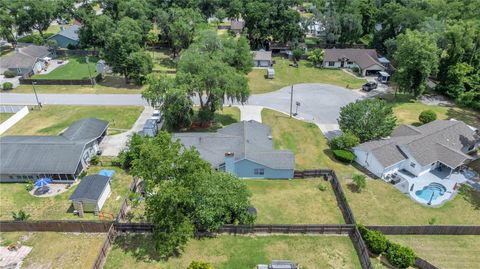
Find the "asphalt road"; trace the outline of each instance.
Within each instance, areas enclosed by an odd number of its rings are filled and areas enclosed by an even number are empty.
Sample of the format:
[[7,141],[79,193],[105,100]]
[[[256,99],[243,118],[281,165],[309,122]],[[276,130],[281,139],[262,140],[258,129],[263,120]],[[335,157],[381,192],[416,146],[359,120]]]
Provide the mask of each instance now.
[[[316,123],[324,133],[329,138],[338,133],[338,128],[337,119],[339,115],[339,108],[364,96],[360,93],[337,86],[322,84],[298,84],[294,86],[293,101],[293,112],[297,112],[296,102],[299,102],[297,118],[310,122]],[[140,106],[148,105],[146,101],[142,99],[140,95],[134,94],[39,94],[39,99],[42,104],[47,105],[61,104],[66,105],[142,105]],[[286,87],[277,91],[263,94],[252,95],[245,105],[250,105],[271,108],[288,114],[290,111],[290,87]],[[35,96],[31,94],[0,93],[0,104],[25,105],[32,105],[36,104]],[[194,98],[194,102],[198,104],[198,98]],[[234,105],[241,105],[237,103],[231,103]]]

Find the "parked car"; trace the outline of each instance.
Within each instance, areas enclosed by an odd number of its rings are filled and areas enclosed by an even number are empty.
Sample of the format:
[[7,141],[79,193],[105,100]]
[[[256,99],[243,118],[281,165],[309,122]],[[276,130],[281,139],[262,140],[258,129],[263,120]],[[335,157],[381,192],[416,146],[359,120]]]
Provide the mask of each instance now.
[[154,110],[154,111],[151,117],[150,118],[150,119],[154,119],[157,123],[161,122],[162,117],[160,111],[158,110]]
[[362,86],[362,90],[363,90],[367,92],[371,91],[372,90],[377,88],[377,83],[372,81],[371,81],[369,82],[368,82]]

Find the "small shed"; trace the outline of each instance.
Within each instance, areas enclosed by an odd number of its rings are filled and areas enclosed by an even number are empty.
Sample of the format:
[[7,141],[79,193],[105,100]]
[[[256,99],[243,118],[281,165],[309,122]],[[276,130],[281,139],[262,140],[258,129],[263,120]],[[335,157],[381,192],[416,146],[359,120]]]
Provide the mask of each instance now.
[[267,71],[267,78],[269,79],[273,79],[275,75],[275,70],[272,68],[268,68]]
[[81,217],[83,214],[83,212],[92,212],[98,214],[101,210],[105,202],[111,193],[110,181],[110,177],[99,175],[97,174],[84,177],[79,184],[73,193],[70,198],[72,201],[74,209],[79,211]]
[[270,51],[261,50],[257,51],[254,51],[253,54],[254,67],[268,67],[272,66],[272,52]]
[[380,71],[378,77],[378,81],[382,83],[387,83],[389,79],[390,75],[386,72],[382,71]]
[[106,62],[103,60],[99,60],[96,64],[96,71],[98,74],[102,74],[102,77],[105,76],[106,68]]

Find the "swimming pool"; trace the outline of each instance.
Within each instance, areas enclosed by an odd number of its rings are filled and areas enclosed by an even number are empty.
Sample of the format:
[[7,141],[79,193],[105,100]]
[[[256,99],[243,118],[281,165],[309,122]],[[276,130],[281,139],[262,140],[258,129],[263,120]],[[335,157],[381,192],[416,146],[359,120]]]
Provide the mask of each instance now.
[[423,188],[422,190],[419,190],[415,192],[416,196],[427,202],[433,201],[444,194],[446,191],[446,187],[439,183],[431,183]]

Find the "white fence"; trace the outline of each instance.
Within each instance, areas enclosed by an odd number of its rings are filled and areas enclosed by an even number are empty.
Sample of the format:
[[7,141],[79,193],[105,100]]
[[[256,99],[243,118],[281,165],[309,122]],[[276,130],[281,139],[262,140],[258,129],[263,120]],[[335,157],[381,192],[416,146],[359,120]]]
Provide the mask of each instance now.
[[14,125],[23,118],[29,113],[29,110],[27,106],[25,106],[19,110],[13,115],[5,121],[4,122],[0,124],[0,135],[2,134]]

